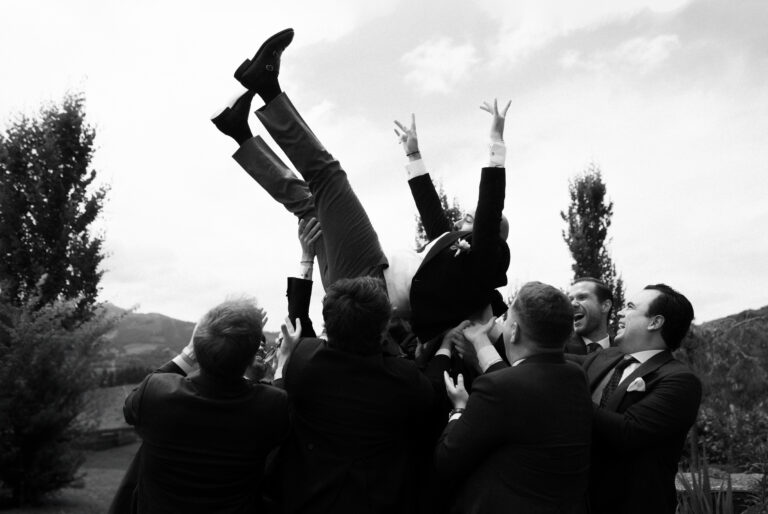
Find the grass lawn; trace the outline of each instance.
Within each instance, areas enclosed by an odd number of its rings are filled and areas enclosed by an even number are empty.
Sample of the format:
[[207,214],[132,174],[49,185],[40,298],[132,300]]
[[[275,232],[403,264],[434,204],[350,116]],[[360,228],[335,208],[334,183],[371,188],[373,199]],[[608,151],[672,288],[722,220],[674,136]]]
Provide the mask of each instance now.
[[86,461],[81,469],[85,474],[83,488],[69,488],[65,489],[41,506],[7,510],[1,512],[12,514],[103,514],[107,511],[116,490],[130,462],[141,443],[136,443],[100,451],[87,452]]

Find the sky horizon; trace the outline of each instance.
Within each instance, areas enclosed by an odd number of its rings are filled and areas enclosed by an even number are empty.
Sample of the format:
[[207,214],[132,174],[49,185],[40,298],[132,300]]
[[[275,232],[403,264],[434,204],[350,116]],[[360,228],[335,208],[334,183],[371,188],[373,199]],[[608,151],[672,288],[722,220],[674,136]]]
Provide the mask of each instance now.
[[[106,260],[100,300],[192,321],[229,295],[251,294],[271,313],[267,330],[277,330],[285,312],[286,277],[298,273],[300,255],[294,218],[272,200],[231,158],[237,145],[217,131],[208,118],[241,88],[231,75],[243,59],[250,58],[265,38],[286,27],[294,27],[297,36],[283,55],[280,83],[321,141],[342,164],[388,251],[413,244],[416,211],[406,183],[404,156],[393,131],[393,120],[406,121],[415,112],[423,158],[433,178],[441,180],[448,195],[470,208],[476,201],[480,167],[486,162],[489,116],[477,107],[486,100],[512,101],[506,125],[507,179],[505,214],[510,221],[510,288],[534,279],[565,288],[571,280],[571,257],[561,235],[565,225],[558,214],[568,206],[568,181],[594,162],[600,167],[613,208],[610,251],[629,295],[650,283],[667,282],[691,299],[699,323],[768,304],[768,93],[768,3],[754,0],[735,3],[722,0],[623,0],[610,3],[551,0],[451,2],[387,0],[374,5],[346,0],[326,2],[291,1],[263,8],[242,0],[217,6],[203,1],[130,2],[11,0],[0,5],[0,54],[5,64],[0,97],[0,130],[18,113],[33,114],[46,102],[61,100],[67,91],[83,92],[87,119],[96,129],[94,166],[100,183],[112,188],[97,228],[105,234]],[[322,289],[316,274],[312,313],[318,321]],[[252,114],[250,127],[283,156]]]

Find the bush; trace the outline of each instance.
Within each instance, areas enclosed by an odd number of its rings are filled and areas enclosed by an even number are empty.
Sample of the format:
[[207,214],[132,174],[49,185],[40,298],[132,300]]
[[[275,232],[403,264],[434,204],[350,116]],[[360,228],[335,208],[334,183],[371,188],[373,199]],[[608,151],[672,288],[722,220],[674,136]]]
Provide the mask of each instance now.
[[0,302],[0,491],[10,492],[12,505],[20,505],[35,502],[46,494],[71,484],[79,478],[77,471],[83,460],[83,453],[72,444],[89,428],[77,417],[84,409],[84,393],[95,386],[98,378],[91,366],[99,351],[101,336],[111,328],[112,321],[99,314],[87,322],[72,322],[78,307],[77,301],[57,301],[39,308],[35,304],[36,299],[31,299],[28,303],[19,307]]
[[755,311],[749,311],[694,327],[678,352],[678,357],[690,364],[702,380],[704,393],[698,419],[693,431],[698,441],[698,451],[704,453],[711,464],[724,467],[731,471],[741,471],[752,472],[765,469],[768,459],[768,369],[768,307]]

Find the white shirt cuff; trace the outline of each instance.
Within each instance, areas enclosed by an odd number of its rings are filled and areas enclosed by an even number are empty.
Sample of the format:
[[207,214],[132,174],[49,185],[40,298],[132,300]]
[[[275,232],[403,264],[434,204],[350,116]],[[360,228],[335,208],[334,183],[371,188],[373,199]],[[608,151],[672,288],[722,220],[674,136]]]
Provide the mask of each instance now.
[[458,413],[455,413],[449,417],[448,422],[450,422],[459,419],[462,415],[462,413],[460,412],[456,412]]
[[196,365],[188,360],[183,354],[179,354],[172,360],[187,376],[196,369]]
[[486,372],[489,367],[496,363],[497,363],[503,360],[499,355],[495,348],[491,345],[487,345],[482,347],[477,353],[478,362],[483,372]]
[[449,349],[443,348],[439,348],[435,354],[435,356],[440,355],[444,355],[450,358],[451,356],[451,352]]
[[505,165],[506,147],[504,141],[500,141],[496,142],[492,142],[489,151],[490,155],[489,162],[489,167],[504,167]]
[[407,174],[409,180],[416,177],[427,174],[427,171],[423,159],[419,159],[414,161],[411,161],[405,166]]

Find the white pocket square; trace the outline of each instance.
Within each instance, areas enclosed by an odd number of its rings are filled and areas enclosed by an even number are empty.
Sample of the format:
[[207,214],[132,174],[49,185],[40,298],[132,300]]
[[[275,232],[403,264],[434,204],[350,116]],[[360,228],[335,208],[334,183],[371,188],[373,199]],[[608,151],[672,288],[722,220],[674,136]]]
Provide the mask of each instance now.
[[646,385],[644,381],[640,376],[630,383],[627,389],[627,392],[644,392],[646,389]]

